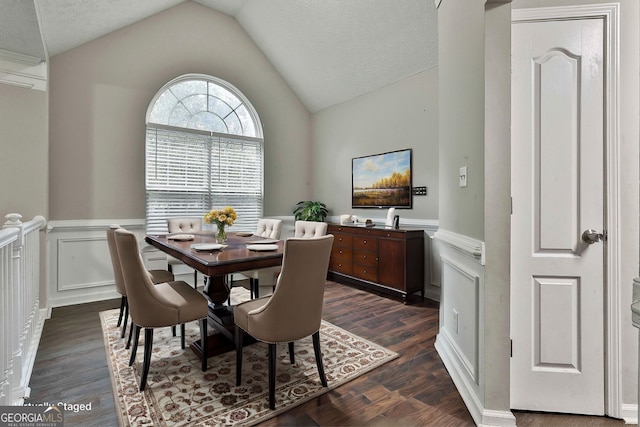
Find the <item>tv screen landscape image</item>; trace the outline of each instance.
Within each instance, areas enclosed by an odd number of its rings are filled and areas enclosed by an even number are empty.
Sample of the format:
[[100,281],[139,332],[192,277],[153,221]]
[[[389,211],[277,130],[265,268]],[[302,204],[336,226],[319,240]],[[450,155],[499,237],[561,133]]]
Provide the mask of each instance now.
[[412,208],[412,149],[405,149],[390,152],[354,158],[352,160],[352,208]]

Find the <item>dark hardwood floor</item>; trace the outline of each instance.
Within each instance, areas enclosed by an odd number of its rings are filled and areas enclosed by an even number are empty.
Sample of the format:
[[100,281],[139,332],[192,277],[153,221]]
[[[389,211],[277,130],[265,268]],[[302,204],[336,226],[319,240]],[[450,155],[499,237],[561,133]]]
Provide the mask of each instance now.
[[[400,357],[350,382],[262,424],[266,426],[294,425],[299,426],[474,426],[473,421],[434,348],[434,343],[438,328],[438,303],[410,295],[408,306],[399,300],[328,281],[326,290],[323,319],[399,353]],[[106,358],[98,312],[119,307],[119,300],[101,302],[53,309],[52,318],[46,321],[31,380],[31,396],[27,403],[44,403],[91,404],[91,411],[72,413],[66,411],[65,426],[117,426],[116,412]],[[623,426],[625,422],[604,417],[591,417],[555,414],[546,414],[515,411],[518,426]]]
[[119,307],[119,299],[102,302],[63,307],[53,309],[51,318],[45,321],[40,343],[30,383],[31,397],[24,403],[40,403],[91,404],[91,411],[65,411],[65,426],[118,426],[115,405],[100,321],[98,312]]

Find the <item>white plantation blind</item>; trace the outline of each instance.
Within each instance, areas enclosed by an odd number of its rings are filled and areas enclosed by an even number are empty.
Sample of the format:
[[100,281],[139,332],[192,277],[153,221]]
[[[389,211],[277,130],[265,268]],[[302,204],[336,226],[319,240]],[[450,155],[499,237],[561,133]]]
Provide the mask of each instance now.
[[178,130],[157,126],[148,126],[146,142],[146,185],[147,233],[167,232],[166,222],[167,218],[179,216],[201,217],[209,210],[231,205],[236,211],[238,218],[233,227],[239,230],[250,230],[256,227],[258,219],[262,217],[263,144],[261,139],[231,135],[222,135],[211,132],[188,130]]

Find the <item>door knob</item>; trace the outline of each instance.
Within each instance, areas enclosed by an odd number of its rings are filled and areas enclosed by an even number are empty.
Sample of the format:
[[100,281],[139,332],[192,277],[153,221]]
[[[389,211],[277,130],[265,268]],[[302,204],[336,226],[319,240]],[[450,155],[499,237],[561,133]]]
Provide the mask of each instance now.
[[606,240],[606,232],[604,233],[599,233],[595,230],[591,229],[588,229],[583,232],[582,237],[582,241],[588,244],[592,244]]

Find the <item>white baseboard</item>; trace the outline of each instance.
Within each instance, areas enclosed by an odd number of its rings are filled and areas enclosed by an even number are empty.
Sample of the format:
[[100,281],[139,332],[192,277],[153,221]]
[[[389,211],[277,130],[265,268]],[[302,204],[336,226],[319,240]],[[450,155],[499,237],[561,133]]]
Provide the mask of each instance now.
[[516,426],[516,421],[515,417],[511,411],[504,411],[484,410],[482,414],[482,423],[478,425],[485,427],[507,427]]
[[638,404],[621,404],[621,416],[625,423],[625,424],[629,424],[638,425]]
[[475,423],[479,426],[516,427],[516,418],[511,411],[504,411],[488,410],[484,408],[478,394],[477,387],[469,379],[466,374],[466,370],[456,356],[456,352],[445,334],[439,334],[436,338],[435,347],[449,374],[472,417]]
[[445,335],[439,333],[436,338],[435,347],[449,374],[470,413],[477,425],[481,423],[483,409],[473,383],[467,378],[463,364],[458,361],[455,355],[455,351]]
[[115,290],[115,285],[110,289],[102,289],[81,295],[73,294],[75,295],[63,295],[54,297],[49,299],[47,310],[50,312],[52,308],[74,305],[109,300],[110,299],[120,299],[121,295]]

